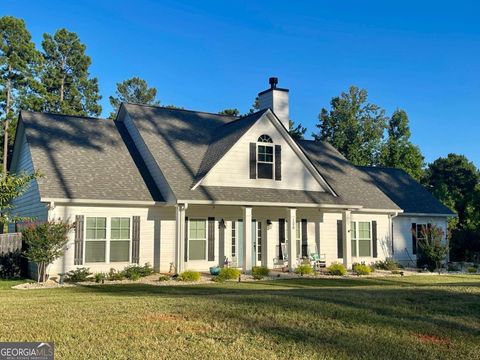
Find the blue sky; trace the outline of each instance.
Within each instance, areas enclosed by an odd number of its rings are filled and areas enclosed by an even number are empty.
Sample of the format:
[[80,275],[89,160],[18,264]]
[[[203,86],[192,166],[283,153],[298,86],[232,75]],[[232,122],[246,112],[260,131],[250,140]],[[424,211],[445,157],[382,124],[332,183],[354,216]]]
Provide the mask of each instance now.
[[290,88],[291,118],[309,128],[308,135],[314,130],[320,109],[329,105],[330,98],[353,85],[368,89],[370,101],[386,109],[389,114],[398,107],[405,109],[409,115],[413,134],[412,141],[420,146],[428,162],[452,152],[464,154],[480,166],[480,119],[478,108],[480,101],[480,3],[461,1],[285,1],[134,1],[45,1],[1,0],[0,15],[11,15],[25,19],[38,47],[44,32],[52,33],[62,27],[78,33],[92,59],[91,74],[99,78],[104,116],[110,112],[108,96],[114,92],[115,83],[133,76],[141,76],[158,89],[158,97],[163,104],[173,104],[190,109],[216,112],[225,108],[235,107],[247,112],[258,92],[267,88],[269,76],[279,76],[279,86]]

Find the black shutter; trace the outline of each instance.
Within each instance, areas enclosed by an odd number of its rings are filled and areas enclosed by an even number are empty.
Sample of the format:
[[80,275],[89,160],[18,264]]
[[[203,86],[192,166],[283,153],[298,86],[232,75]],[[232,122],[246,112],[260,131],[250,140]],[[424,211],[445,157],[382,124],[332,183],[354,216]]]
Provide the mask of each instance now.
[[140,236],[140,216],[133,216],[132,221],[132,262],[138,264],[139,262],[139,258]]
[[304,257],[308,257],[308,242],[307,223],[307,219],[302,219],[301,222],[301,227],[302,225],[301,231],[302,229],[301,235],[302,233],[301,244],[301,256]]
[[282,244],[285,243],[285,219],[280,219],[278,220],[279,224],[279,259],[283,260],[284,258],[282,251]]
[[184,261],[187,262],[188,260],[188,217],[185,217],[185,228],[184,245]]
[[[225,251],[225,223],[221,222],[219,225],[219,265],[222,266],[224,265]],[[222,224],[222,223],[223,223],[223,227]]]
[[343,258],[343,221],[341,220],[337,220],[337,258]]
[[279,145],[275,145],[275,180],[280,181],[281,181],[282,177],[281,170],[282,159],[281,158],[281,146]]
[[74,252],[74,265],[81,265],[83,264],[83,260],[84,228],[84,216],[82,215],[76,215],[75,222],[75,229]]
[[417,240],[416,227],[416,223],[412,223],[411,229],[412,237],[412,254],[416,254],[417,252]]
[[377,240],[377,223],[376,221],[372,221],[372,246],[373,258],[377,258],[378,257]]
[[215,218],[213,217],[209,217],[208,220],[208,261],[214,261],[214,255],[215,251],[214,245],[215,247]]
[[250,143],[250,179],[255,179],[257,178],[256,169],[256,143]]

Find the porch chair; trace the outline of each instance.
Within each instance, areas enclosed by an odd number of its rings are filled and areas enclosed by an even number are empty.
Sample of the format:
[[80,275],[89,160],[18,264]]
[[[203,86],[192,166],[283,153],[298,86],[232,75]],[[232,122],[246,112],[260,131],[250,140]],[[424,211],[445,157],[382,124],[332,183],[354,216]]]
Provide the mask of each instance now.
[[325,268],[326,266],[326,254],[311,253],[310,255],[310,259],[312,267],[313,267],[314,271],[320,271],[321,268]]

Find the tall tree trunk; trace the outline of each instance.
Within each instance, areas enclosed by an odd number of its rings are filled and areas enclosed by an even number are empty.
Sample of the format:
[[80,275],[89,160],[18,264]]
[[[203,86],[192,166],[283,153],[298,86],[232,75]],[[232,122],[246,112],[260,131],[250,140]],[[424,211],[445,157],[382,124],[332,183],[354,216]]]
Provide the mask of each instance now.
[[[9,79],[7,80],[6,93],[6,117],[4,127],[4,139],[3,168],[3,172],[6,176],[7,170],[8,151],[8,147],[9,135],[8,137],[9,124],[10,120],[9,119],[9,115],[11,108],[11,80]],[[9,67],[10,72],[11,71],[11,67]]]

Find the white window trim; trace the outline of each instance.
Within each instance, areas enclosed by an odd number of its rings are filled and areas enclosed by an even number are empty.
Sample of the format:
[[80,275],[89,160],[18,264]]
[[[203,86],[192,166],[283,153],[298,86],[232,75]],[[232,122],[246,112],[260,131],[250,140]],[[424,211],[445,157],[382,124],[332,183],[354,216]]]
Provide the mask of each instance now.
[[[119,261],[111,262],[110,257],[110,251],[111,241],[129,241],[128,254],[128,262],[131,263],[132,261],[132,253],[133,223],[133,217],[125,216],[111,216],[108,222],[109,227],[110,225],[110,230],[108,234],[109,241],[108,242],[108,263],[125,263],[125,261]],[[129,239],[111,239],[111,222],[113,218],[128,218],[129,220]]]
[[[274,143],[260,142],[257,141],[256,150],[256,169],[257,179],[260,180],[274,180],[275,178],[275,147]],[[271,164],[272,166],[272,178],[260,178],[259,176],[258,165],[259,163],[266,164]],[[266,161],[260,161],[259,158],[259,146],[264,146],[272,148],[272,162]]]
[[[208,217],[193,217],[188,219],[188,224],[187,228],[188,234],[188,249],[186,249],[187,253],[187,262],[203,262],[208,261],[208,239],[209,235],[208,228]],[[193,241],[198,240],[204,240],[202,239],[191,239],[190,236],[190,224],[192,220],[204,220],[205,222],[205,250],[204,259],[198,260],[190,260],[190,241],[193,240]]]
[[[114,216],[92,215],[87,215],[83,214],[84,218],[83,230],[84,234],[83,245],[83,265],[89,265],[94,266],[102,264],[127,264],[132,263],[132,255],[131,251],[132,247],[133,223],[133,216]],[[130,227],[129,231],[130,235],[129,244],[129,257],[128,261],[118,262],[110,262],[110,252],[111,230],[111,218],[130,218]],[[94,241],[97,239],[87,239],[87,218],[106,218],[106,238],[97,241],[106,241],[105,258],[105,262],[86,262],[86,241]],[[119,240],[124,241],[127,239]]]
[[[355,252],[355,256],[352,255],[352,258],[371,258],[373,255],[373,242],[372,225],[372,221],[366,221],[361,220],[357,221],[351,221],[352,223],[356,223],[355,228],[355,233],[354,233],[352,228],[352,236],[351,241],[355,240],[356,251]],[[360,256],[359,253],[359,241],[364,241],[369,239],[370,243],[370,255],[368,256]],[[367,223],[369,224],[369,228],[370,238],[368,239],[359,239],[359,223],[363,222],[361,223]]]

